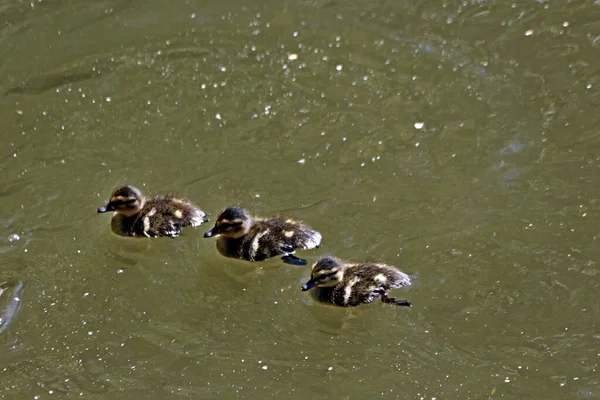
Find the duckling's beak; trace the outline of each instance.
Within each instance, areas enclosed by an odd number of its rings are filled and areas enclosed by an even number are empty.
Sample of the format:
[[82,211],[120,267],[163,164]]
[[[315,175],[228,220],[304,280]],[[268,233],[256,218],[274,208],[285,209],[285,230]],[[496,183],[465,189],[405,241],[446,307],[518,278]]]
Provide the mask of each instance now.
[[306,284],[302,286],[301,290],[303,291],[307,291],[315,287],[315,283],[314,280],[310,279]]
[[207,231],[204,235],[205,238],[208,238],[214,236],[218,234],[216,227],[215,227],[209,231]]
[[103,213],[111,211],[114,211],[110,203],[108,204],[106,204],[106,205],[99,208],[98,207],[97,213]]

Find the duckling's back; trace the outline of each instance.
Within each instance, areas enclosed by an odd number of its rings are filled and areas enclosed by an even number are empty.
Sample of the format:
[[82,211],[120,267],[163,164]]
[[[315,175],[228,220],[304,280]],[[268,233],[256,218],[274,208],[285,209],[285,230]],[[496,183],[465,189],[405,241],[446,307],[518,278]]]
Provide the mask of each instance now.
[[187,201],[171,195],[158,195],[148,200],[140,212],[132,217],[126,217],[119,221],[120,229],[129,234],[135,236],[144,236],[148,237],[167,236],[176,237],[181,231],[182,227],[191,226],[197,226],[206,221],[205,213],[191,203]]
[[261,261],[274,256],[293,253],[297,249],[311,249],[319,246],[321,239],[320,233],[311,229],[302,223],[292,219],[280,217],[274,217],[272,218],[256,218],[251,228],[247,235],[244,236],[240,248],[239,256],[244,259],[257,261]]
[[[207,221],[205,213],[192,203],[184,199],[171,195],[159,195],[151,199],[143,209],[149,209],[149,214],[152,208],[156,208],[156,213],[180,222],[181,226],[198,226]],[[152,206],[149,208],[148,205]]]

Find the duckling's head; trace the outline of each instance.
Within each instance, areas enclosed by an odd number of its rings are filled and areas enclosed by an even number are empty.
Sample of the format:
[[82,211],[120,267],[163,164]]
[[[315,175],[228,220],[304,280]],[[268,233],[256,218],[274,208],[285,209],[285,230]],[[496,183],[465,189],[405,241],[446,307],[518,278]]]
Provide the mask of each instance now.
[[125,216],[131,216],[137,214],[143,207],[145,203],[145,199],[141,192],[136,188],[132,186],[127,185],[118,188],[112,192],[109,202],[104,206],[98,208],[97,213],[104,213],[110,211],[114,211]]
[[210,237],[218,235],[221,235],[227,238],[236,239],[248,233],[252,224],[252,218],[244,209],[236,207],[230,207],[221,212],[218,216],[214,227],[209,231],[204,234],[204,237]]
[[302,286],[302,291],[306,291],[311,289],[314,287],[329,287],[337,285],[343,280],[344,268],[342,261],[332,256],[325,256],[312,266],[311,279],[306,284]]

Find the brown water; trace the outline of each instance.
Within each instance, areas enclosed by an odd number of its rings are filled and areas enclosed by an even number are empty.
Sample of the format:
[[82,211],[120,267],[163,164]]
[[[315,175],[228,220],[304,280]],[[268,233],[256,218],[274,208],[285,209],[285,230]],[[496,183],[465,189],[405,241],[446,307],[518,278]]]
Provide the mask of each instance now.
[[[600,6],[591,2],[513,2],[275,1],[14,2],[0,1],[1,106],[2,142],[0,154],[0,399],[92,398],[96,399],[247,398],[551,399],[600,399],[598,220],[600,148],[599,122]],[[376,260],[396,265],[414,276],[414,285],[396,294],[413,302],[411,310],[377,303],[347,311],[316,305],[300,288],[310,268],[283,265],[277,260],[251,265],[219,256],[213,240],[201,238],[208,226],[186,230],[179,239],[136,240],[117,237],[109,231],[109,216],[95,214],[117,184],[131,183],[147,191],[173,191],[196,201],[212,218],[225,206],[239,204],[260,215],[281,213],[301,218],[324,235],[321,249],[299,253],[311,263],[326,252],[352,260]]]

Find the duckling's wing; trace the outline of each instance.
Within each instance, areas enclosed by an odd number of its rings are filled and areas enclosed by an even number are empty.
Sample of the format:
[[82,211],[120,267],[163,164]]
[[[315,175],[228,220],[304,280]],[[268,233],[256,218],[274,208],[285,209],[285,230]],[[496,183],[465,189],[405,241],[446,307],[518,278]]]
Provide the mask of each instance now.
[[[280,254],[290,254],[294,253],[296,249],[311,249],[317,247],[320,242],[320,233],[312,231],[309,233],[304,230],[300,230],[296,232],[290,230],[286,231],[284,230],[280,232],[274,232],[273,239],[275,250],[273,255]],[[317,233],[318,238],[313,235],[313,233]]]
[[175,221],[171,220],[166,225],[161,232],[163,236],[174,237],[178,237],[181,232],[181,228],[182,228],[181,224]]
[[354,279],[348,279],[345,277],[344,281],[334,287],[331,293],[331,298],[333,303],[339,306],[346,307],[354,307],[363,304],[371,303],[375,298],[375,297],[371,290],[359,282]]
[[378,269],[368,267],[374,267],[374,265],[366,265],[356,264],[354,265],[348,265],[344,275],[344,279],[340,285],[340,295],[343,295],[345,306],[357,306],[361,304],[367,304],[372,302],[380,295],[379,291],[382,285],[373,277],[377,275]]
[[301,226],[298,232],[297,240],[298,248],[309,249],[317,248],[320,245],[322,238],[321,234],[318,232],[308,228],[305,226]]
[[288,255],[294,252],[296,247],[285,237],[277,227],[266,223],[255,224],[245,238],[242,247],[243,258],[255,261],[262,261],[269,258],[280,255]]
[[176,237],[181,233],[182,223],[169,212],[170,207],[162,202],[149,201],[140,213],[140,214],[135,223],[135,227],[134,228],[137,236],[156,237],[161,236]]
[[282,252],[289,253],[293,252],[296,249],[312,249],[318,247],[320,244],[322,237],[320,233],[311,229],[302,223],[289,219],[284,220],[283,218],[273,221],[272,228],[274,235],[278,237],[279,247]]
[[170,237],[177,237],[181,232],[182,225],[175,220],[162,216],[153,216],[149,217],[149,224],[144,224],[143,234],[146,236],[151,237],[165,236]]
[[320,243],[321,235],[317,232],[311,230],[299,223],[293,220],[277,217],[265,219],[256,219],[254,224],[244,240],[243,249],[244,258],[255,261],[259,261],[279,255],[290,255],[297,249],[301,248],[308,249],[316,247]]
[[189,226],[195,227],[200,225],[208,220],[206,217],[205,213],[192,203],[186,200],[170,195],[162,197],[162,201],[156,201],[159,205],[161,213],[178,224],[182,227]]

